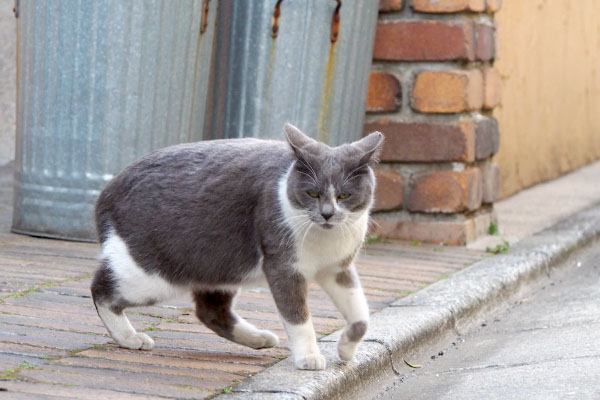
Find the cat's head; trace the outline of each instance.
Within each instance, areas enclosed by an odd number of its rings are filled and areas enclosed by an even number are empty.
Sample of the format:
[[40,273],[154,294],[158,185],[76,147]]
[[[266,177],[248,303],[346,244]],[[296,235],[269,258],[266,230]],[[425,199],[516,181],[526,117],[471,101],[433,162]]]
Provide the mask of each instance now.
[[375,178],[370,166],[378,161],[377,157],[381,151],[384,136],[378,132],[374,132],[360,140],[333,148],[312,139],[290,124],[286,124],[284,128],[286,138],[294,153],[296,159],[288,177],[287,186],[287,196],[291,204],[295,209],[304,211],[310,221],[325,229],[354,220],[369,210],[373,202],[373,194],[375,186]]

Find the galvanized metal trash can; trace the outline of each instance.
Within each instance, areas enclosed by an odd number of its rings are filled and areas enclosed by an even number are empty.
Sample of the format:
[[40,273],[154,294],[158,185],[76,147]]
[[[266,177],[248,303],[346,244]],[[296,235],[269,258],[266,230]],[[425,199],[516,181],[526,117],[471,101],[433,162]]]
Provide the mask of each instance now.
[[200,140],[204,123],[206,97],[216,15],[217,1],[128,0],[60,1],[29,0],[18,2],[18,22],[17,143],[15,163],[15,197],[12,231],[21,233],[76,240],[95,240],[93,208],[96,197],[107,182],[126,165],[151,150],[177,143]]
[[215,67],[206,119],[205,138],[231,138],[247,136],[281,139],[283,123],[289,121],[320,140],[335,145],[360,138],[364,119],[366,96],[378,9],[378,0],[287,0],[239,1],[225,0],[219,6],[214,60]]

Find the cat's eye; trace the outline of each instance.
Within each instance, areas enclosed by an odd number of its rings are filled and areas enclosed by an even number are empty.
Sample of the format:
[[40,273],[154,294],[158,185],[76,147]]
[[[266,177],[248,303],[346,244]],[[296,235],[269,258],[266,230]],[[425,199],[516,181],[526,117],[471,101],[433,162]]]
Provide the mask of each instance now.
[[318,198],[319,196],[319,194],[315,192],[311,191],[307,191],[306,193],[311,197],[314,198]]
[[346,199],[350,197],[350,194],[344,193],[338,195],[338,199],[344,200],[345,199]]

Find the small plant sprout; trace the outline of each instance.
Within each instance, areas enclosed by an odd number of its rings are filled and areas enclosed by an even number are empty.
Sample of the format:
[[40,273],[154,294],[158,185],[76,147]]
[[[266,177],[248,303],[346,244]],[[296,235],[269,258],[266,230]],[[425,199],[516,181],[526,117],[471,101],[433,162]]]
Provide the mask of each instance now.
[[488,228],[488,234],[491,235],[498,235],[499,233],[497,222],[491,221]]
[[489,253],[496,255],[499,254],[507,253],[509,249],[510,245],[509,241],[503,240],[503,243],[499,244],[494,247],[486,247],[486,252]]

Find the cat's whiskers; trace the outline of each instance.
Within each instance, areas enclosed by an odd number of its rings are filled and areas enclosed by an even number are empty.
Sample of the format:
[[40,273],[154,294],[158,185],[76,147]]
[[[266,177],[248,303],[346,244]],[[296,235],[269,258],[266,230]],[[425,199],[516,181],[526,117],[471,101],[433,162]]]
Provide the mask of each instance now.
[[299,162],[307,168],[311,172],[312,176],[316,182],[317,179],[317,175],[315,171],[312,167],[307,161],[303,160],[300,159]]
[[279,217],[271,221],[271,222],[275,223],[284,222],[289,222],[295,220],[299,218],[306,218],[306,216],[305,215],[301,215],[287,216],[283,215]]
[[[278,228],[279,233],[288,228],[291,230],[291,235],[288,235],[287,239],[279,245],[279,250],[284,244],[286,248],[292,244],[296,238],[296,232],[301,232],[303,228],[311,222],[305,215],[298,215],[285,218],[282,219],[289,223],[283,224]],[[303,218],[302,220],[298,220],[299,218]]]
[[344,242],[347,240],[346,237],[346,229],[344,221],[337,225],[339,226],[342,234],[342,238]]
[[358,174],[354,175],[349,175],[344,181],[342,185],[344,185],[354,179],[358,177],[360,177],[365,175],[367,174]]
[[309,231],[311,230],[315,223],[311,221],[308,227],[308,228],[304,234],[303,238],[301,242],[300,249],[300,251],[302,251],[304,243],[304,242]]
[[[289,224],[292,234],[287,237],[286,241],[279,245],[280,249],[283,244],[286,248],[293,244],[297,238],[297,234],[302,232],[303,229],[308,226],[312,222],[307,218],[299,222],[296,222]],[[299,217],[307,217],[304,215],[300,215]]]
[[353,233],[352,229],[352,225],[347,221],[346,220],[343,224],[344,229],[347,230],[348,233],[351,239],[352,239]]
[[371,227],[370,229],[371,224],[375,225],[376,227],[381,228],[381,225],[375,220],[371,218],[369,218],[369,225],[367,233],[370,234],[371,232]]
[[311,175],[306,173],[302,171],[298,171],[299,173],[304,175],[310,178],[315,185],[318,185],[316,180],[315,177],[311,176]]
[[292,229],[293,229],[294,236],[297,233],[301,234],[304,229],[305,228],[310,224],[313,222],[309,219],[306,219],[294,225]]
[[355,177],[365,175],[363,174],[359,174],[353,175],[355,172],[364,167],[364,165],[361,165],[351,171],[346,177],[343,183],[344,184],[346,183]]

